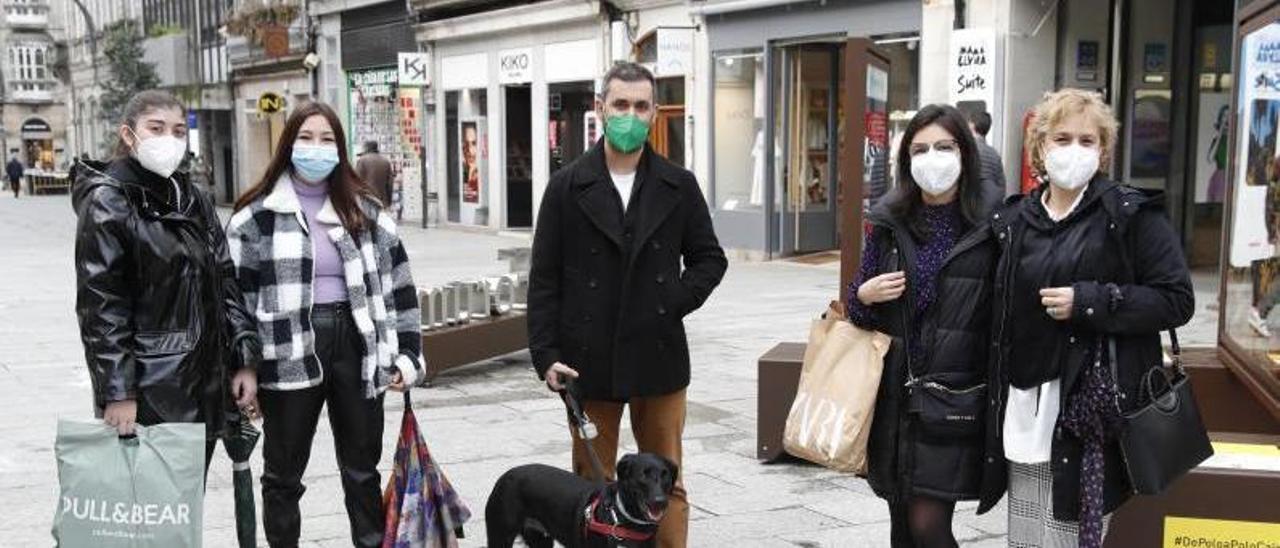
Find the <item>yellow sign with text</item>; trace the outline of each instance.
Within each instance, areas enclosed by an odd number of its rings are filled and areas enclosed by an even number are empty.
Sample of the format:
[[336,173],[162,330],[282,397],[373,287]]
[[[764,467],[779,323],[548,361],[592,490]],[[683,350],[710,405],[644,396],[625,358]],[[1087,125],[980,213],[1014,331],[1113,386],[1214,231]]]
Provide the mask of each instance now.
[[1165,516],[1163,548],[1280,548],[1280,523],[1255,522],[1207,519]]

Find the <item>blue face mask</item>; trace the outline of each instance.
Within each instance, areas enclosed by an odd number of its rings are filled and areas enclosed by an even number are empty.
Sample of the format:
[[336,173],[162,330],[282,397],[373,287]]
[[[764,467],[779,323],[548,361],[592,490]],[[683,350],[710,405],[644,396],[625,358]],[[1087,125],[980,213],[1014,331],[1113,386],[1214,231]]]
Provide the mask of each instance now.
[[315,183],[326,179],[340,162],[336,146],[295,144],[292,151],[291,159],[295,173],[305,181]]

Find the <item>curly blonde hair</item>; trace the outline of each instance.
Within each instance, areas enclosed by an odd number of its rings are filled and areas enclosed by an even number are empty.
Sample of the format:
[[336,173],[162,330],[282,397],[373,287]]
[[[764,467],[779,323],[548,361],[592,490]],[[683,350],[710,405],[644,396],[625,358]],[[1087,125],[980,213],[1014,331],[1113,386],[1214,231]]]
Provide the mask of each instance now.
[[1109,171],[1119,125],[1111,108],[1099,93],[1075,88],[1066,88],[1057,91],[1047,92],[1042,100],[1034,109],[1034,117],[1027,129],[1025,147],[1029,152],[1032,167],[1036,174],[1045,175],[1044,158],[1045,146],[1052,131],[1068,117],[1082,115],[1090,117],[1098,129],[1100,156],[1099,169],[1104,172]]

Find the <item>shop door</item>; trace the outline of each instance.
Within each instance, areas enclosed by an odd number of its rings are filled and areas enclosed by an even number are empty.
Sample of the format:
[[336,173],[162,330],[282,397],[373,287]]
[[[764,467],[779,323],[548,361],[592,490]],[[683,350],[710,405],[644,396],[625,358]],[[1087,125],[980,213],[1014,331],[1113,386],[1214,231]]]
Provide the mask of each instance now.
[[684,125],[685,107],[681,105],[666,105],[658,107],[653,129],[650,134],[650,144],[656,152],[676,164],[684,166],[685,129]]
[[532,120],[531,87],[527,85],[505,86],[506,180],[506,227],[511,228],[529,228],[532,224]]
[[856,37],[846,42],[843,53],[843,70],[841,126],[848,130],[840,132],[839,192],[836,199],[840,221],[839,237],[841,256],[841,277],[839,298],[843,299],[843,289],[851,283],[860,259],[863,242],[865,212],[890,189],[889,171],[888,98],[890,67],[888,58],[875,51],[873,41]]
[[840,46],[836,44],[805,44],[779,48],[781,91],[775,95],[781,102],[775,109],[777,126],[776,143],[782,154],[781,184],[783,200],[780,224],[781,231],[780,250],[784,256],[829,250],[836,247],[837,218],[834,200],[836,193],[836,158],[840,95]]

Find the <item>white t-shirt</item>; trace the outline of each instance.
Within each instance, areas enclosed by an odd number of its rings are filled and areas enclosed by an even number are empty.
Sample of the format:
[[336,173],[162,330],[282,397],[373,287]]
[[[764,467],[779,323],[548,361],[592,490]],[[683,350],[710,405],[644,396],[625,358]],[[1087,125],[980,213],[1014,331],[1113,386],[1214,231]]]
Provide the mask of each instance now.
[[[1033,388],[1023,390],[1010,385],[1003,426],[1004,450],[1007,460],[1022,464],[1037,464],[1047,462],[1051,459],[1051,448],[1054,431],[1060,411],[1061,379],[1053,379]],[[1061,216],[1055,215],[1048,207],[1048,192],[1042,194],[1042,203],[1053,222],[1059,222],[1071,214],[1079,205],[1084,195],[1082,190],[1067,211]]]
[[636,172],[624,174],[609,172],[615,187],[620,195],[623,211],[625,212],[628,206],[635,180]]

